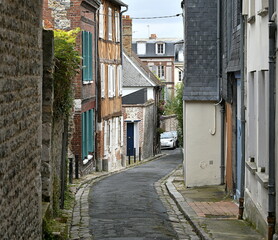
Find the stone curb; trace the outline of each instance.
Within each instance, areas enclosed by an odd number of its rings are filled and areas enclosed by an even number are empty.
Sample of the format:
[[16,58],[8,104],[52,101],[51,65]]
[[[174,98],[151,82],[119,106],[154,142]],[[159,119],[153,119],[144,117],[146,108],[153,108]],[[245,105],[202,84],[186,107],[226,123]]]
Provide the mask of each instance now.
[[158,155],[140,162],[112,172],[105,172],[98,176],[92,176],[86,179],[82,180],[79,184],[76,189],[75,198],[75,204],[72,213],[71,221],[69,221],[69,239],[73,240],[88,239],[93,239],[93,237],[90,233],[89,226],[89,218],[90,220],[89,211],[89,206],[88,202],[90,187],[94,184],[103,179],[110,176],[127,170],[162,157],[166,154],[158,154]]
[[[197,215],[192,209],[182,195],[178,192],[173,183],[175,177],[171,176],[167,179],[165,184],[170,196],[175,202],[179,209],[183,214],[185,218],[186,218],[198,235],[202,240],[211,240],[212,238],[199,226],[198,217]],[[173,172],[171,175],[175,174]]]

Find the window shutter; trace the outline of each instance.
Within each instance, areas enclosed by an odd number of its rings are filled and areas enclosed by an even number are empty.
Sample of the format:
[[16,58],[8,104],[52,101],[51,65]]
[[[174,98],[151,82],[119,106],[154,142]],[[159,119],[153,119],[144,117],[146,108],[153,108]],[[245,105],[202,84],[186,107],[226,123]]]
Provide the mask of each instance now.
[[111,118],[109,121],[109,147],[108,145],[109,149],[109,152],[111,152],[112,146],[111,147],[113,139],[112,137],[113,131],[112,133],[113,127],[113,122]]
[[119,145],[119,119],[117,116],[115,119],[115,128],[116,126],[115,131],[115,149],[117,149]]
[[81,132],[82,138],[82,159],[83,159],[87,156],[86,147],[86,113],[82,113],[81,117],[82,119],[82,134]]
[[119,96],[122,95],[122,65],[118,65],[117,73],[118,77],[118,94]]
[[92,33],[90,32],[88,32],[88,80],[91,81],[93,80],[93,76],[91,75],[93,75],[92,70],[93,61],[91,60],[93,60],[92,53]]
[[112,40],[112,9],[110,8],[108,8],[108,40]]
[[104,10],[103,5],[100,6],[99,15],[99,36],[100,38],[104,38]]
[[108,95],[110,99],[112,96],[112,86],[113,88],[112,84],[113,70],[111,65],[109,65],[108,68]]
[[120,42],[120,19],[119,12],[115,12],[115,20],[116,28],[115,26],[116,30],[116,34],[115,32],[116,38],[116,42]]
[[82,68],[83,81],[87,81],[88,78],[87,71],[88,66],[86,65],[88,64],[87,59],[88,55],[87,57],[88,52],[87,47],[88,43],[87,45],[87,33],[86,31],[82,31],[82,60],[83,58],[82,63],[83,67]]
[[113,79],[112,83],[113,85],[112,94],[113,98],[116,94],[116,65],[113,65],[112,68],[113,74],[112,72]]
[[107,153],[107,130],[108,126],[106,125],[108,125],[106,120],[105,122],[104,120],[104,154],[106,157]]
[[94,110],[93,109],[89,110],[89,111],[87,115],[88,115],[88,128],[87,132],[88,138],[88,152],[94,152]]
[[105,98],[105,66],[102,62],[101,64],[101,97],[104,98]]

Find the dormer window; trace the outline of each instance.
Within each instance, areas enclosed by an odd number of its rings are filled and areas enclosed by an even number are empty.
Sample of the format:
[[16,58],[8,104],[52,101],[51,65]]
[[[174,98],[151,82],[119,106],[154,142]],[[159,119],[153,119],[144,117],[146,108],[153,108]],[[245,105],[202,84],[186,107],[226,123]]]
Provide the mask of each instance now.
[[156,43],[156,54],[165,54],[165,43]]
[[146,42],[137,42],[137,54],[140,55],[145,55],[146,53]]

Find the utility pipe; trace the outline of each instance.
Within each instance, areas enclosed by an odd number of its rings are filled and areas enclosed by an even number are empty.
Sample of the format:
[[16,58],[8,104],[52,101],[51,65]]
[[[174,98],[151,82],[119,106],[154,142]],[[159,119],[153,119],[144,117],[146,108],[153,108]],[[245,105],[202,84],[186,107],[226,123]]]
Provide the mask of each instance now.
[[[245,53],[244,55],[245,45],[245,15],[241,14],[240,22],[240,60],[241,82],[241,152],[241,175],[240,189],[239,204],[239,212],[238,219],[243,219],[244,203],[244,199],[245,177],[245,125],[246,121],[245,116],[245,84],[244,86],[245,73],[244,69],[245,65],[244,66],[245,60],[244,62]],[[241,0],[241,12],[242,14],[242,2]]]
[[220,114],[221,112],[221,145],[220,156],[221,160],[220,171],[220,179],[222,186],[225,182],[224,180],[225,174],[225,135],[224,130],[225,112],[225,108],[224,103],[222,100],[222,86],[221,79],[222,81],[221,72],[221,0],[217,0],[217,74],[218,94],[218,100],[221,105]]
[[268,4],[269,4],[268,10],[269,14],[269,172],[268,195],[268,215],[267,219],[268,225],[268,240],[272,239],[275,232],[275,213],[276,209],[275,206],[276,202],[275,191],[275,79],[276,81],[275,74],[275,58],[276,54],[275,47],[275,40],[276,26],[275,22],[272,18],[274,11],[274,0],[269,0]]

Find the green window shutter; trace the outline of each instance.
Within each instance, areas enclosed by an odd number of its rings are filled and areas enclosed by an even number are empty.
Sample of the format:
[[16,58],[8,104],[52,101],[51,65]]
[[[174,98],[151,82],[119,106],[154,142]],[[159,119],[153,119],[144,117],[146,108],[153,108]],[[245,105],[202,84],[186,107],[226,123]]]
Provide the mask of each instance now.
[[94,123],[95,118],[94,120],[95,114],[94,113],[94,109],[92,109],[91,112],[91,117],[92,129],[91,134],[92,132],[92,151],[93,153],[95,151],[94,146],[95,142],[94,139],[95,141],[94,136],[95,122]]
[[93,68],[92,64],[93,66],[93,58],[92,43],[92,33],[89,32],[88,35],[88,75],[89,81],[92,81],[93,79],[92,66]]
[[81,117],[82,119],[82,134],[81,132],[82,138],[82,159],[84,159],[87,155],[87,150],[86,135],[86,113],[82,113]]

